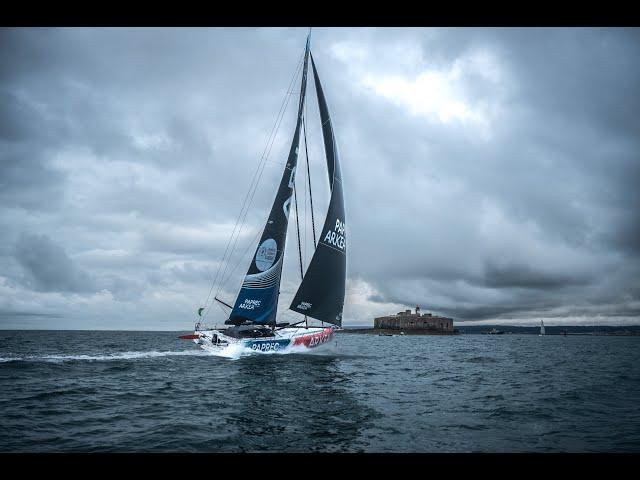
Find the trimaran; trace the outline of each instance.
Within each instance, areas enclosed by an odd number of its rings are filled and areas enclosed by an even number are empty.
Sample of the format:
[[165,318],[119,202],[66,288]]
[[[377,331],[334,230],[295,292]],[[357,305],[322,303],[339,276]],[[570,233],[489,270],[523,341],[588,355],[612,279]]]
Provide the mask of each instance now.
[[[341,171],[337,146],[326,100],[310,48],[310,34],[305,47],[296,125],[286,165],[270,212],[256,249],[233,306],[214,299],[232,310],[225,321],[226,328],[203,327],[198,321],[193,335],[186,335],[180,338],[191,339],[204,349],[217,354],[224,354],[226,350],[239,348],[262,353],[302,351],[332,344],[335,330],[341,327],[345,293],[346,251],[345,212]],[[288,309],[305,316],[296,322],[277,322],[276,318],[289,216],[292,198],[297,211],[297,200],[295,196],[295,178],[301,134],[304,133],[306,151],[305,100],[309,59],[312,67],[319,108],[331,194],[324,224],[316,243],[314,226],[314,254]],[[322,322],[321,326],[309,326],[308,317]],[[298,224],[298,248],[300,252],[300,233]],[[300,272],[304,271],[300,254]],[[199,309],[198,314],[202,314],[204,307]],[[307,153],[307,174],[309,169]]]

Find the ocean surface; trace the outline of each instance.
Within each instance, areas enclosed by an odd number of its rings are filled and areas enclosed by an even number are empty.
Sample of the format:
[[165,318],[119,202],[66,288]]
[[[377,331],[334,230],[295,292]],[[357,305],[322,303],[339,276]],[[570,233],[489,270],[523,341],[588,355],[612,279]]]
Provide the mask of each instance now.
[[572,452],[640,452],[640,337],[501,335],[383,337],[357,334],[338,334],[336,353],[324,355],[255,355],[234,360],[209,356],[189,341],[176,339],[180,332],[40,331],[0,331],[0,452]]

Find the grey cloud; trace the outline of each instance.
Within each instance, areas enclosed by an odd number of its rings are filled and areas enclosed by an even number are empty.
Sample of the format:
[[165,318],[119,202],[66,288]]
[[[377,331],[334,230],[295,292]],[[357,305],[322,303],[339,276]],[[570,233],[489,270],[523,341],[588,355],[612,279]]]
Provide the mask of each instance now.
[[507,287],[516,287],[542,289],[550,289],[573,285],[585,285],[590,283],[592,279],[584,276],[573,276],[571,272],[547,272],[536,270],[534,266],[530,265],[522,265],[512,264],[502,265],[491,262],[487,262],[485,269],[484,285],[494,288]]
[[376,295],[371,295],[367,297],[368,300],[372,302],[382,303],[386,303],[384,297],[378,294],[374,294]]
[[62,292],[86,292],[95,291],[95,284],[92,278],[85,272],[79,269],[68,256],[62,247],[56,244],[47,235],[40,235],[22,234],[15,247],[15,258],[23,268],[26,274],[25,280],[28,286],[36,290]]
[[[360,123],[347,129],[360,137],[361,156],[367,159],[367,177],[362,182],[362,169],[352,168],[344,178],[360,177],[354,182],[356,210],[368,214],[350,219],[352,253],[362,275],[375,285],[386,300],[410,305],[417,302],[433,305],[435,298],[448,297],[449,301],[435,301],[442,312],[478,319],[499,315],[522,314],[541,305],[546,308],[578,302],[573,311],[590,312],[588,286],[603,275],[619,275],[611,269],[601,270],[594,260],[626,252],[626,261],[638,264],[634,235],[638,221],[635,183],[640,170],[639,145],[630,112],[637,110],[640,65],[635,59],[637,31],[566,29],[442,29],[439,43],[428,35],[423,58],[435,57],[441,66],[448,67],[468,50],[494,48],[516,86],[509,92],[500,86],[483,85],[476,93],[490,96],[502,95],[507,109],[494,127],[494,139],[486,144],[474,142],[457,129],[435,127],[423,118],[421,122],[388,114],[400,123]],[[519,237],[497,225],[488,233],[480,225],[485,201],[496,207],[506,222],[539,232],[548,249],[563,245],[591,260],[581,266],[552,256],[541,263],[521,246],[526,230]],[[350,110],[344,103],[343,118],[353,118],[353,109],[370,119],[378,108],[367,99]],[[463,300],[473,298],[469,285],[489,286],[488,296],[462,309]],[[606,301],[611,302],[608,312],[631,309],[622,304],[622,297],[612,294]],[[454,182],[456,193],[442,195],[439,179]],[[516,262],[502,267],[493,257],[498,251]],[[368,148],[365,137],[394,139]],[[490,253],[490,243],[505,243],[496,253]],[[540,294],[522,293],[521,288],[540,290]],[[374,175],[380,163],[388,167]],[[418,188],[421,183],[431,186],[432,190]],[[393,286],[403,279],[402,288]]]
[[48,145],[51,135],[50,126],[44,121],[40,112],[32,105],[15,95],[0,88],[0,202],[6,206],[14,206],[30,209],[51,209],[59,206],[63,192],[64,174],[51,166],[48,157],[52,151]]
[[[312,46],[331,109],[342,158],[346,194],[349,252],[348,273],[375,290],[366,294],[371,304],[420,304],[459,319],[522,318],[532,315],[637,315],[640,238],[640,135],[638,122],[640,73],[639,29],[392,28],[386,29],[314,29]],[[202,302],[228,241],[217,233],[234,223],[303,46],[305,29],[90,29],[0,29],[0,183],[0,282],[27,303],[35,301],[18,287],[41,292],[75,292],[88,297],[105,289],[114,296],[116,313],[125,303],[150,312],[173,294],[185,304]],[[457,81],[470,106],[490,106],[489,138],[482,140],[474,128],[412,114],[363,86],[362,75],[393,73],[410,79],[427,70],[449,71],[480,51],[496,60],[501,74],[495,80],[481,68],[459,70]],[[247,232],[261,229],[293,130],[293,112],[289,107],[247,218]],[[328,192],[315,99],[307,105],[317,225],[327,204]],[[365,60],[337,58],[333,48],[344,41],[365,54]],[[246,268],[239,257],[253,236],[244,235],[232,263],[240,276]],[[294,260],[285,266],[285,286],[298,275]],[[157,314],[170,324],[177,310],[167,314],[159,305]],[[44,233],[24,236],[13,251],[20,231]]]

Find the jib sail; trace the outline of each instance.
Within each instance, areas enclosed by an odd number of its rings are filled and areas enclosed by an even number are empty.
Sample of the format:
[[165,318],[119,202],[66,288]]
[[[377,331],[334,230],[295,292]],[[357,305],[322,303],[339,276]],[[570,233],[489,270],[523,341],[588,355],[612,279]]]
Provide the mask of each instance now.
[[346,266],[346,239],[345,212],[342,180],[338,150],[326,101],[312,55],[311,60],[319,106],[331,193],[331,197],[327,214],[316,249],[307,270],[291,304],[290,309],[315,319],[341,326],[345,292]]

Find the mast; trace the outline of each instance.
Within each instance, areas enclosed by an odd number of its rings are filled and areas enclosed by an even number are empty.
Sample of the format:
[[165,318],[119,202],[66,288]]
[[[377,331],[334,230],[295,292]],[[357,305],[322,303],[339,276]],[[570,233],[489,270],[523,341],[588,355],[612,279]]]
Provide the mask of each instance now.
[[[310,170],[309,165],[309,158],[307,145],[306,122],[306,111],[303,120],[303,127],[305,150],[305,155],[307,171],[307,175],[309,192],[310,205],[312,230],[313,238],[313,245],[315,250],[316,244],[316,238],[315,223],[314,214],[312,193],[311,182]],[[304,109],[306,110],[306,104]]]
[[344,199],[339,155],[328,107],[312,54],[311,61],[318,100],[329,179],[331,190],[331,196],[326,218],[315,250],[309,266],[289,308],[306,316],[341,326],[346,282],[346,233]]
[[251,323],[275,325],[279,292],[291,201],[293,193],[297,163],[301,128],[306,91],[310,39],[307,37],[296,126],[287,161],[276,196],[255,253],[235,302],[229,318],[225,323],[237,325],[247,322]]

